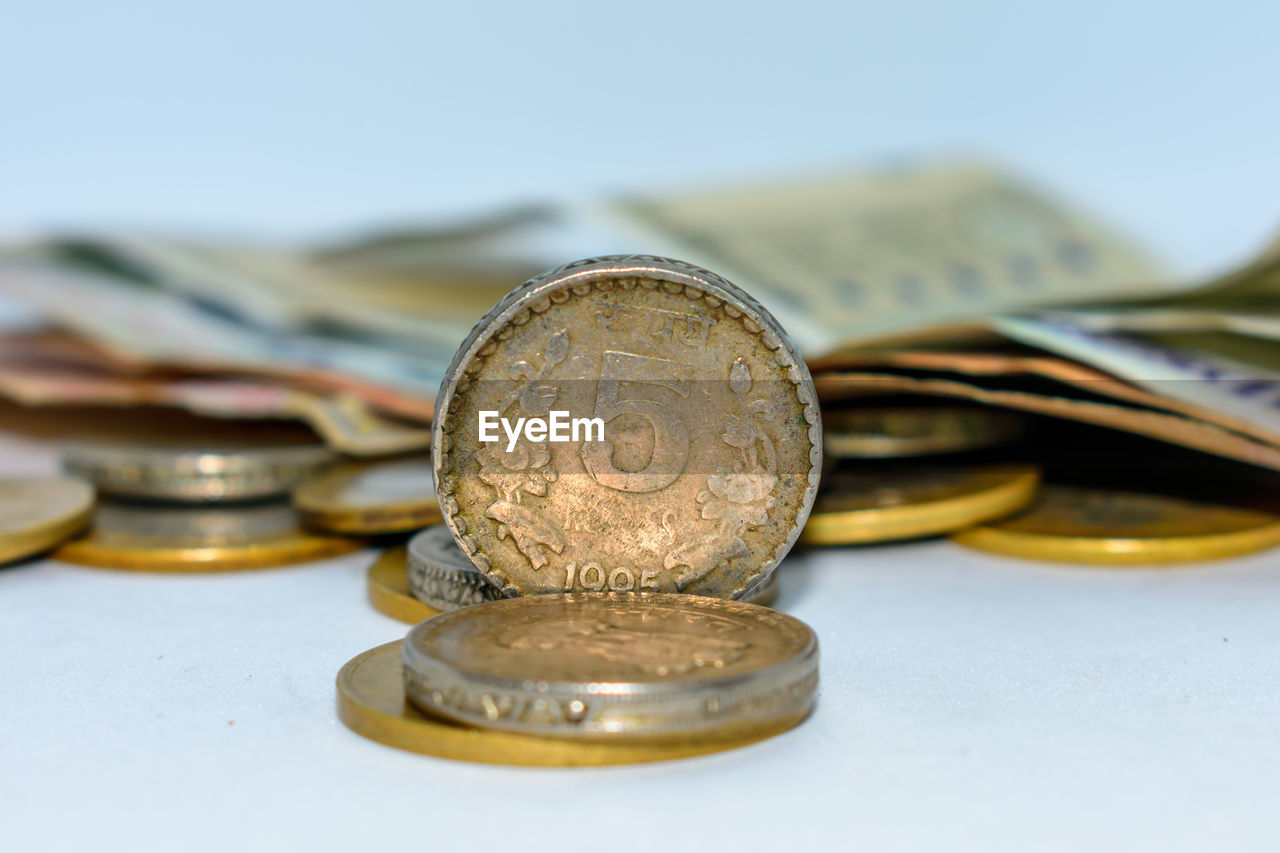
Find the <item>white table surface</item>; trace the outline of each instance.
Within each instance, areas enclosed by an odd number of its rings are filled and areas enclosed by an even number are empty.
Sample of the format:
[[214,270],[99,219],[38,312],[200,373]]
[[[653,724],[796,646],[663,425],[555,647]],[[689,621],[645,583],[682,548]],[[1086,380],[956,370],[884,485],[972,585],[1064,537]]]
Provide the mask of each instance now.
[[[224,575],[163,576],[101,570],[41,561],[0,570],[0,848],[7,850],[475,849],[567,850],[756,849],[989,850],[1274,849],[1280,775],[1280,551],[1182,569],[1102,571],[1003,559],[935,541],[794,555],[783,564],[778,607],[811,623],[822,641],[821,699],[812,718],[791,733],[730,753],[657,765],[600,769],[509,769],[428,758],[375,744],[348,731],[335,716],[334,676],[358,653],[402,636],[407,627],[372,610],[364,596],[370,551],[300,567]],[[53,471],[56,461],[48,445],[0,437],[0,465],[7,471]]]

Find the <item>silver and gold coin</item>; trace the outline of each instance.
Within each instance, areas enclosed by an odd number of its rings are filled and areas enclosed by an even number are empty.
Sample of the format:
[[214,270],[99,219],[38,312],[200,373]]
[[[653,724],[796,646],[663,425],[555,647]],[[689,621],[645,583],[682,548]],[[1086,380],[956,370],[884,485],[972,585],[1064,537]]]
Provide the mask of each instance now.
[[374,609],[394,619],[409,624],[415,624],[437,615],[440,611],[415,597],[409,587],[407,549],[403,546],[396,546],[381,553],[370,566],[366,574],[368,600]]
[[344,464],[301,484],[294,490],[292,500],[307,526],[322,530],[353,535],[379,535],[412,531],[442,520],[436,497],[431,464],[427,456],[409,458],[399,458],[361,464]]
[[747,294],[714,273],[677,261],[646,256],[618,256],[579,261],[541,275],[512,292],[485,315],[461,346],[440,389],[433,429],[433,456],[443,515],[470,560],[506,595],[578,591],[660,591],[737,598],[776,566],[800,532],[813,500],[821,470],[821,429],[813,385],[798,352],[774,319]]
[[1035,495],[1040,473],[1034,466],[1012,464],[959,467],[928,466],[864,471],[852,470],[829,473],[801,540],[810,545],[847,545],[899,540],[947,533],[1009,514],[1027,505]]
[[95,567],[158,572],[207,572],[253,569],[307,562],[346,553],[362,547],[360,540],[316,535],[300,528],[296,512],[286,502],[267,504],[248,504],[214,508],[116,503],[101,503],[94,513],[92,529],[84,536],[67,542],[51,554],[55,559]]
[[[412,625],[439,614],[441,610],[416,597],[410,589],[407,547],[397,546],[381,553],[367,571],[367,594],[370,604],[381,613],[405,623]],[[771,607],[776,598],[779,584],[778,579],[779,569],[770,574],[766,579],[743,596],[742,601]]]
[[883,408],[836,409],[824,412],[824,450],[829,457],[840,459],[873,459],[910,457],[977,450],[999,444],[1016,437],[1024,428],[1024,419],[1014,412],[992,409],[954,407],[942,408]]
[[958,533],[953,540],[968,547],[999,554],[1048,561],[1105,565],[1154,565],[1223,558],[1261,551],[1280,545],[1280,516],[1256,510],[1181,499],[1169,496],[1050,484],[1041,488],[1034,502],[1026,510],[1008,518]]
[[163,443],[141,444],[112,444],[75,441],[64,445],[63,463],[66,470],[89,481],[105,494],[127,497],[195,503],[254,500],[284,495],[300,482],[315,474],[333,461],[334,454],[322,445],[210,446],[167,446]]
[[48,550],[86,527],[91,518],[95,499],[94,490],[87,482],[70,477],[30,477],[0,480],[0,565]]
[[508,765],[566,767],[620,765],[675,760],[709,754],[746,746],[780,733],[797,724],[797,719],[782,719],[771,725],[762,725],[740,740],[695,737],[654,743],[605,742],[558,739],[462,725],[421,713],[406,701],[402,643],[394,642],[370,650],[347,662],[336,678],[338,718],[352,731],[375,742],[414,753],[455,760]]
[[693,737],[739,739],[802,720],[815,698],[818,678],[817,638],[805,623],[761,606],[700,596],[623,593],[572,593],[525,596],[486,603],[441,614],[414,627],[403,642],[407,697],[419,710],[469,725],[551,737],[621,741],[653,741]]
[[445,524],[436,524],[414,535],[407,544],[409,587],[415,597],[439,611],[445,611],[493,600],[503,597],[501,592],[482,575],[460,549],[450,529]]

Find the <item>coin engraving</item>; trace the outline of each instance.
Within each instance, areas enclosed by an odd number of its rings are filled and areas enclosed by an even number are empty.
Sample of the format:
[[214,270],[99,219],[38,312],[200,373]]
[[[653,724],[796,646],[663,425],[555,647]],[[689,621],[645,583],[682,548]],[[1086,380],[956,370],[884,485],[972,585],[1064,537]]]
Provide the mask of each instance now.
[[[581,590],[678,591],[720,597],[738,597],[775,566],[790,547],[809,512],[821,468],[821,428],[811,381],[794,348],[764,309],[721,277],[691,265],[643,255],[582,260],[536,278],[509,295],[483,318],[460,349],[437,399],[434,457],[442,512],[468,558],[506,595]],[[504,417],[543,417],[555,409],[600,419],[606,425],[603,440],[543,444],[523,435],[509,444],[478,440],[478,412],[496,410]]]
[[486,580],[461,551],[447,526],[438,524],[427,528],[410,539],[407,548],[407,581],[414,596],[438,610],[445,611],[500,598],[502,594]]
[[412,629],[404,645],[406,693],[419,708],[462,722],[565,737],[661,737],[699,731],[717,735],[804,713],[812,701],[817,681],[817,644],[811,630],[798,620],[755,605],[709,598],[658,594],[574,593],[505,599],[442,614]]

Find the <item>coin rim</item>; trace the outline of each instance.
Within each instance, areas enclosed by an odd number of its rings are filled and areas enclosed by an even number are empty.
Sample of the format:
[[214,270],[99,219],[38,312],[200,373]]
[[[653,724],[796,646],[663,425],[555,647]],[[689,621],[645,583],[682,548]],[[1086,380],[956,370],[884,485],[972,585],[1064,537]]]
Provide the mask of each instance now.
[[[92,483],[105,494],[129,497],[148,497],[195,504],[246,501],[288,494],[300,481],[335,462],[335,454],[323,445],[283,445],[271,448],[199,449],[100,444],[86,441],[67,441],[62,446],[62,463],[65,470]],[[190,486],[213,482],[232,484],[217,496],[206,496]],[[199,457],[215,457],[218,461],[217,470],[207,471],[194,460]],[[142,472],[140,479],[121,478],[121,468]],[[280,478],[282,470],[296,470],[296,477]],[[260,487],[248,488],[254,482]]]
[[75,496],[70,510],[39,521],[29,526],[3,535],[0,539],[0,565],[6,565],[50,549],[87,527],[92,519],[96,500],[96,490],[92,484],[80,478],[69,476],[53,476],[49,477],[21,477],[4,480],[8,484],[60,481],[73,485],[83,493]]
[[[406,670],[406,693],[410,703],[428,713],[469,725],[481,724],[475,718],[416,701],[408,673],[422,677],[424,672],[476,689],[501,691],[513,695],[601,701],[603,697],[617,706],[640,702],[649,712],[647,720],[619,732],[589,728],[528,726],[525,730],[504,720],[490,721],[484,727],[576,740],[659,741],[690,736],[723,737],[756,727],[757,722],[734,717],[694,726],[686,719],[660,716],[663,704],[674,708],[700,694],[733,688],[748,690],[752,684],[773,685],[760,691],[762,697],[812,680],[813,686],[803,705],[808,709],[816,703],[820,663],[819,641],[813,629],[800,619],[762,605],[705,596],[670,593],[573,593],[553,593],[499,600],[450,611],[416,625],[404,638],[402,649]],[[537,679],[535,689],[531,676],[494,674],[465,669],[431,656],[419,648],[421,635],[445,630],[453,622],[475,618],[478,610],[569,600],[647,600],[678,609],[759,609],[772,618],[791,622],[808,639],[793,656],[754,669],[722,674],[708,673],[697,678],[675,682],[618,680],[617,685],[627,685],[604,694],[592,688],[597,682]]]
[[503,765],[557,767],[623,765],[676,760],[717,753],[757,743],[788,731],[802,723],[810,711],[760,727],[741,739],[691,738],[687,740],[656,743],[581,741],[560,739],[480,728],[434,719],[403,700],[399,714],[380,708],[354,688],[354,677],[362,667],[372,664],[388,665],[387,681],[404,691],[402,640],[372,648],[354,657],[341,668],[335,680],[337,717],[349,729],[362,737],[392,748],[444,759]]
[[822,471],[822,426],[816,391],[807,366],[787,333],[765,307],[740,288],[714,272],[680,260],[651,255],[621,254],[597,256],[573,261],[538,275],[506,295],[479,320],[455,353],[436,398],[432,427],[431,452],[434,478],[443,520],[448,524],[464,553],[503,594],[511,598],[522,593],[480,550],[476,540],[467,533],[465,520],[458,517],[458,503],[452,495],[451,437],[446,431],[449,406],[459,386],[460,368],[486,356],[479,353],[500,332],[513,325],[523,325],[533,313],[542,313],[551,307],[550,293],[595,285],[609,279],[633,277],[684,285],[701,296],[710,295],[741,315],[748,332],[758,335],[766,348],[775,353],[793,385],[809,429],[810,450],[807,483],[794,524],[770,560],[760,565],[757,572],[728,594],[734,600],[775,568],[795,544],[812,509]]
[[[372,467],[394,464],[403,460],[384,460],[375,462],[336,467],[299,484],[292,490],[290,499],[305,526],[345,534],[372,535],[413,531],[443,520],[438,500],[434,494],[427,497],[364,507],[356,507],[333,500],[333,492]],[[435,471],[432,463],[433,478]]]
[[366,582],[368,599],[373,608],[383,614],[404,623],[413,625],[444,612],[413,596],[408,581],[408,561],[405,546],[397,546],[383,552],[370,565],[366,575]]
[[420,587],[420,575],[430,572],[455,578],[458,586],[470,586],[480,588],[482,597],[486,593],[492,593],[484,599],[491,600],[503,597],[501,591],[492,585],[484,574],[480,572],[468,561],[469,573],[460,572],[453,567],[436,562],[428,558],[414,545],[441,528],[448,531],[452,547],[457,547],[456,538],[443,521],[429,526],[413,535],[405,545],[406,559],[406,578],[411,595],[439,612],[443,612],[465,606],[469,604],[426,595]]
[[800,541],[808,545],[834,546],[888,542],[948,533],[1006,515],[1027,506],[1034,498],[1041,479],[1041,471],[1034,465],[991,465],[968,469],[1011,473],[1010,479],[986,490],[931,501],[891,507],[858,509],[812,514]]
[[1280,544],[1280,518],[1273,522],[1242,530],[1176,537],[1082,537],[1004,530],[997,523],[981,525],[955,534],[950,539],[962,546],[990,553],[1050,562],[1105,566],[1146,566],[1214,560],[1259,553]]

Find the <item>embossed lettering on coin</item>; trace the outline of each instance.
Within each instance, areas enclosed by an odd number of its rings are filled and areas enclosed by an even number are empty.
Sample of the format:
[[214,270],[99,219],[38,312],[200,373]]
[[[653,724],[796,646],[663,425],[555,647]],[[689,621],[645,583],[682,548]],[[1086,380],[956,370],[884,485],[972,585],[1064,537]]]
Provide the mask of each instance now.
[[[545,274],[512,292],[485,316],[462,345],[438,397],[434,431],[434,457],[442,511],[469,559],[508,595],[562,591],[676,591],[720,597],[738,597],[775,566],[796,538],[812,503],[821,463],[821,431],[812,384],[802,360],[771,316],[741,290],[710,272],[677,261],[635,255],[579,261]],[[505,441],[480,441],[479,412],[514,423],[544,424],[552,411],[603,421],[605,434],[557,444],[523,432]]]
[[415,705],[426,712],[477,725],[566,737],[657,738],[688,734],[729,735],[803,716],[814,698],[818,663],[816,639],[805,623],[771,610],[741,602],[668,594],[592,594],[574,593],[499,600],[437,616],[412,629],[404,643],[406,694]]

